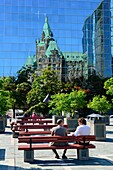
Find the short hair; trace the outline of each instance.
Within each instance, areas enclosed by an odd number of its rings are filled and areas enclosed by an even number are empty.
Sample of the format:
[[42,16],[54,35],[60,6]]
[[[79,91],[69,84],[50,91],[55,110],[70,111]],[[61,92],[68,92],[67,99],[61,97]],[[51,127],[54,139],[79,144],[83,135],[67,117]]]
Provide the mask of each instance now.
[[62,122],[64,121],[62,119],[58,119],[57,122],[58,125]]
[[79,122],[83,124],[86,125],[86,120],[82,117],[78,119],[78,123]]

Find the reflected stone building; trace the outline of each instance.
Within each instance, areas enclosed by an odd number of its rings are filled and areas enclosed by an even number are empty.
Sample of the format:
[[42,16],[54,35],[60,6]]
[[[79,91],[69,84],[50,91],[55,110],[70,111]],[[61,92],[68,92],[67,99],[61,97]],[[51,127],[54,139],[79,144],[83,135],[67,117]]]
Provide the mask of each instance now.
[[43,28],[41,39],[36,41],[36,59],[37,65],[36,74],[39,75],[40,75],[42,69],[44,69],[48,67],[49,65],[52,69],[57,70],[58,70],[58,75],[60,80],[62,80],[63,68],[62,69],[63,59],[63,55],[58,46],[57,43],[53,37],[53,34],[51,30],[48,22],[48,18],[46,16],[45,21]]
[[111,33],[112,27],[112,14],[112,10],[113,2],[111,1],[106,0],[102,1],[96,10],[85,20],[83,28],[83,38],[82,42],[83,48],[83,53],[87,54],[88,56],[88,75],[95,74],[103,78],[110,77],[113,75],[112,56],[112,35],[111,37],[112,31]]
[[[111,47],[111,54],[112,52],[112,41],[110,43],[108,30],[111,29],[111,35],[110,39],[112,40],[112,33],[113,35],[112,26],[110,28],[109,24],[112,24],[112,0],[56,0],[2,0],[0,4],[0,71],[0,76],[13,76],[18,74],[17,72],[25,65],[31,67],[35,70],[38,75],[40,75],[40,70],[48,66],[59,71],[58,77],[63,81],[72,81],[77,78],[83,77],[86,78],[88,77],[87,61],[87,55],[88,57],[89,73],[95,73],[95,70],[100,76],[101,72],[104,76],[110,75],[109,73],[111,68],[108,68],[108,75],[106,70],[102,69],[109,65],[110,61],[103,62],[103,60],[107,55],[103,52],[108,53],[106,50],[110,51],[107,44],[109,43]],[[46,15],[48,18],[44,19]],[[97,46],[98,43],[102,45]],[[104,45],[100,42],[103,41]],[[100,53],[101,50],[105,51]],[[110,12],[111,16],[108,16]],[[102,31],[102,37],[100,36]],[[110,54],[108,58],[109,61]],[[33,42],[36,41],[36,44]]]
[[38,75],[40,75],[42,70],[48,67],[51,67],[51,69],[57,70],[58,76],[59,79],[64,82],[68,81],[72,82],[77,78],[81,78],[87,79],[88,75],[87,62],[87,58],[86,54],[83,55],[82,53],[78,52],[62,52],[58,46],[56,41],[53,36],[53,32],[52,32],[48,22],[48,18],[46,16],[45,18],[45,22],[43,27],[42,34],[41,38],[38,40],[36,40],[36,56],[29,56],[25,64],[26,67],[33,67],[36,63],[35,73]]

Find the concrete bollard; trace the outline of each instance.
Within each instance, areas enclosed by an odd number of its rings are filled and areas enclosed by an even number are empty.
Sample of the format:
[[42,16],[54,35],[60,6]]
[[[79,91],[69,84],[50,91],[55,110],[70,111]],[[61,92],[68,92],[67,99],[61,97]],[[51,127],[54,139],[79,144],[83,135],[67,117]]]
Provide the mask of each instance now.
[[24,150],[24,162],[33,162],[34,160],[34,150]]

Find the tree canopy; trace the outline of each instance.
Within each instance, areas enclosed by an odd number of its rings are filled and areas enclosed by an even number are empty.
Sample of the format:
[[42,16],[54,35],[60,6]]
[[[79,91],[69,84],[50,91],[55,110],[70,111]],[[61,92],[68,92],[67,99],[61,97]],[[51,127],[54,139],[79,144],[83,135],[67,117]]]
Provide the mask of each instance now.
[[63,110],[65,113],[69,113],[67,112],[71,113],[72,117],[74,114],[76,109],[77,110],[83,108],[86,104],[85,100],[85,96],[86,96],[84,92],[85,91],[79,90],[80,91],[74,90],[76,91],[73,91],[68,94],[66,93],[67,94],[61,93],[61,94],[59,93],[52,96],[50,97],[52,98],[49,103],[49,107],[51,108],[51,112],[57,114],[61,114]]
[[107,94],[112,96],[113,94],[113,77],[111,78],[106,81],[105,81],[104,85],[104,89],[108,90],[106,92],[106,94]]
[[[50,95],[58,93],[61,89],[62,84],[61,83],[59,79],[58,78],[57,74],[55,70],[52,70],[48,68],[44,70],[42,70],[42,74],[39,76],[35,77],[33,82],[32,85],[32,89],[28,92],[27,97],[27,103],[31,105],[30,106],[34,109],[32,110],[38,110],[39,113],[43,113],[44,114],[48,113],[48,103],[44,103],[43,101],[47,95],[47,94],[51,94]],[[28,109],[31,110],[33,109]]]
[[93,97],[92,101],[90,101],[87,105],[88,108],[90,108],[95,111],[99,112],[103,114],[107,114],[107,111],[111,109],[112,105],[111,104],[107,99],[106,96],[104,96],[100,97],[100,95],[96,95],[98,96]]
[[9,92],[4,90],[0,90],[0,113],[1,115],[5,115],[7,110],[11,108],[12,107],[12,103]]

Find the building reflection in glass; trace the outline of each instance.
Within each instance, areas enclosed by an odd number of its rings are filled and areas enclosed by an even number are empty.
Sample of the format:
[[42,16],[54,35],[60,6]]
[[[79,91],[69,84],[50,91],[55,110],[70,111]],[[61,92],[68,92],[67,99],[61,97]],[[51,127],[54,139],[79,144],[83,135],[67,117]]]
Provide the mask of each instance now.
[[[111,59],[112,53],[111,42],[111,32],[112,28],[111,26],[112,20],[110,17],[112,14],[110,1],[104,0],[101,4],[101,0],[89,0],[87,3],[87,0],[44,0],[16,0],[13,2],[9,0],[3,0],[0,3],[0,66],[0,75],[15,75],[18,70],[23,66],[32,65],[34,62],[37,66],[36,70],[37,74],[40,73],[40,69],[44,68],[47,65],[51,65],[54,69],[58,69],[60,72],[59,77],[64,80],[68,80],[68,78],[71,82],[73,78],[84,76],[87,77],[88,75],[88,69],[90,74],[95,73],[101,76],[108,77],[112,75],[112,70]],[[50,26],[47,30],[52,31],[47,33],[43,26],[47,21],[47,16],[49,21]],[[44,62],[47,64],[42,64]]]
[[82,40],[83,48],[83,53],[87,53],[88,55],[88,66],[89,74],[93,74],[95,73],[99,76],[103,78],[104,77],[111,77],[112,75],[112,44],[111,46],[112,40],[112,35],[111,37],[112,32],[112,28],[111,21],[112,11],[111,6],[112,8],[112,3],[109,2],[111,1],[105,0],[104,0],[90,16],[85,20],[83,28],[83,42]]

